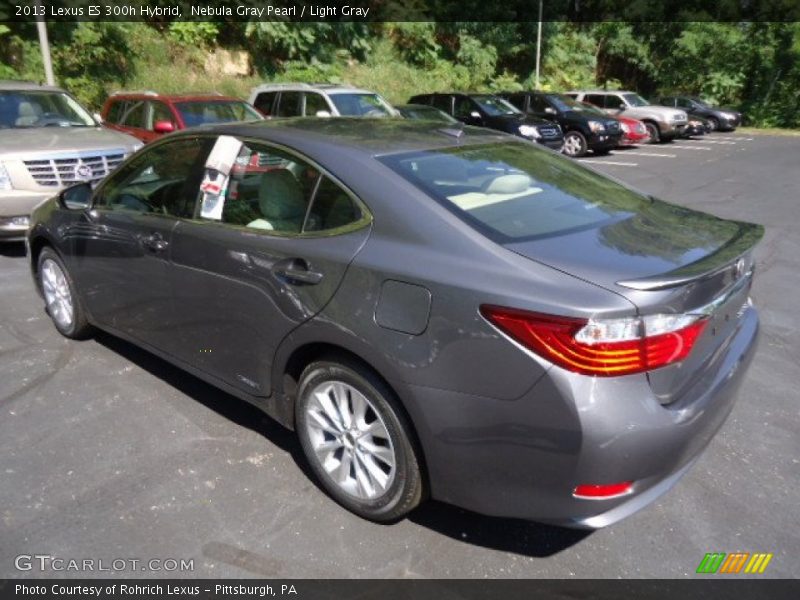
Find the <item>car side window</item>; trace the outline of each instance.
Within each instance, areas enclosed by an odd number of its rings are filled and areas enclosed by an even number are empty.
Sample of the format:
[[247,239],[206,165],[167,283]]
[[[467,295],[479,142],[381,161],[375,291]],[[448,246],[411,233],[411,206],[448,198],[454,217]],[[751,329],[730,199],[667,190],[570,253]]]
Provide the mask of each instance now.
[[303,230],[305,232],[316,232],[337,229],[359,221],[363,216],[361,208],[347,192],[331,179],[323,175],[316,190]]
[[546,108],[549,106],[545,99],[540,96],[535,95],[531,96],[530,103],[530,112],[539,113],[544,113]]
[[223,204],[219,220],[224,224],[240,226],[266,233],[299,234],[305,220],[310,200],[320,177],[319,171],[307,163],[289,154],[266,145],[248,142],[242,145],[227,181],[220,185]]
[[276,111],[276,116],[283,117],[292,117],[301,115],[301,105],[300,105],[302,94],[299,92],[282,92],[279,101],[279,105]]
[[278,92],[263,92],[258,94],[254,102],[255,108],[260,111],[264,116],[272,116],[274,102]]
[[207,152],[208,145],[205,140],[198,138],[186,138],[146,148],[130,162],[109,176],[100,193],[95,206],[115,211],[130,211],[138,213],[151,213],[177,217],[192,218],[194,211],[194,202],[199,181],[196,175],[196,168]]
[[168,107],[164,103],[157,101],[151,101],[151,116],[150,121],[148,124],[148,129],[153,130],[155,123],[162,121],[166,121],[174,123],[174,119],[172,114]]
[[330,109],[322,95],[315,93],[305,93],[305,116],[315,116],[320,111],[325,111],[330,113]]
[[109,123],[116,124],[120,121],[121,113],[122,115],[125,102],[123,101],[112,101],[110,104],[109,109],[105,117],[105,121]]
[[688,99],[682,98],[678,98],[677,101],[677,106],[681,108],[687,109],[691,109],[692,108],[692,104]]
[[468,118],[474,110],[477,110],[473,103],[471,99],[467,97],[457,97],[455,103],[454,112],[454,116],[459,119],[464,118]]
[[588,103],[600,108],[604,108],[604,104],[606,98],[604,94],[586,94],[584,97],[584,102]]
[[146,102],[142,100],[132,100],[127,102],[126,107],[118,123],[125,126],[137,128],[145,128],[146,110]]
[[436,108],[443,111],[451,116],[453,114],[451,100],[451,96],[441,95],[438,96],[434,96],[431,100],[426,98],[426,102],[424,103],[430,104]]

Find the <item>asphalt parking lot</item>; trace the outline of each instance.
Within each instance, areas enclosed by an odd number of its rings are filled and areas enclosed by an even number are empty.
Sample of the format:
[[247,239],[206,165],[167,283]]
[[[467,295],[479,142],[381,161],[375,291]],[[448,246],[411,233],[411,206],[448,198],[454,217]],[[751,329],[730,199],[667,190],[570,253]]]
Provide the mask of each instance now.
[[[692,577],[705,552],[774,552],[764,577],[796,577],[800,572],[800,328],[797,317],[800,270],[800,138],[720,133],[704,139],[621,150],[604,157],[586,157],[585,163],[661,198],[729,218],[758,222],[766,226],[766,237],[757,250],[757,272],[753,296],[762,313],[761,344],[731,417],[692,471],[669,493],[643,511],[610,528],[591,533],[559,529],[522,521],[488,518],[432,501],[396,525],[382,526],[360,520],[329,500],[308,478],[294,436],[252,408],[131,345],[104,334],[80,343],[59,337],[35,294],[21,245],[0,246],[0,509],[0,577],[79,575],[14,569],[16,555],[43,554],[66,559],[192,559],[194,571],[178,573],[181,577],[517,577]],[[163,576],[169,573],[127,569],[125,576]]]

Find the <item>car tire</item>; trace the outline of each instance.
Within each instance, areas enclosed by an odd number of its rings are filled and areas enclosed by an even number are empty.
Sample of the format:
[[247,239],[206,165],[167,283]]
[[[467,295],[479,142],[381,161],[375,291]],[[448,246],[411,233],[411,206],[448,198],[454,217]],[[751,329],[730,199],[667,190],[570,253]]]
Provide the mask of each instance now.
[[720,126],[719,121],[716,117],[709,117],[708,120],[710,124],[711,128],[711,131],[718,131]]
[[588,150],[588,144],[584,135],[577,131],[568,131],[564,137],[563,149],[563,153],[574,158],[585,156]]
[[51,318],[57,330],[66,337],[73,339],[85,339],[91,332],[91,326],[88,322],[85,311],[82,306],[73,281],[60,256],[51,247],[44,247],[39,255],[37,265],[38,282],[46,303],[46,311]]
[[661,142],[661,137],[660,132],[658,126],[654,123],[645,120],[644,124],[647,131],[650,137],[649,142],[651,144],[655,144]]
[[394,394],[374,372],[354,361],[332,358],[315,361],[307,366],[300,377],[295,412],[296,429],[306,459],[322,488],[337,502],[360,517],[377,522],[391,522],[400,519],[416,507],[423,499],[423,482],[420,465],[410,426]]

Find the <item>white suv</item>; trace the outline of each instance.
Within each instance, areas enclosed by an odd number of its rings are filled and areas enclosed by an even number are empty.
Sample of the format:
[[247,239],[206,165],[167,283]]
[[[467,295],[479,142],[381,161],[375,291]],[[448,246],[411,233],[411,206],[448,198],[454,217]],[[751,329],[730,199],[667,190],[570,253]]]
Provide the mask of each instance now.
[[591,90],[593,91],[574,91],[565,94],[578,101],[594,105],[612,116],[621,115],[639,120],[643,122],[650,136],[651,143],[670,140],[680,136],[687,125],[688,120],[686,112],[675,108],[653,105],[634,92],[622,91]]
[[334,116],[377,117],[400,116],[395,109],[377,93],[367,90],[333,84],[281,83],[283,84],[265,84],[252,89],[248,102],[253,105],[266,117],[285,117],[308,116],[328,117]]

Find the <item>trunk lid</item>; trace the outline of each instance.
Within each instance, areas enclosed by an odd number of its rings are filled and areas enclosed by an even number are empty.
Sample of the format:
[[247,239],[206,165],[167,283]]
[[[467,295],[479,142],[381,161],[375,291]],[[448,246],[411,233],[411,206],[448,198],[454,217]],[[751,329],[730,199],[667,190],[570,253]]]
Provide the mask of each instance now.
[[685,389],[714,367],[715,359],[737,330],[747,308],[754,263],[751,250],[763,236],[763,226],[726,220],[654,200],[651,205],[636,213],[616,218],[598,226],[555,236],[506,244],[507,249],[609,289],[629,299],[642,314],[704,313],[708,324],[685,361],[648,372],[651,386],[663,404],[668,404],[680,397]]

